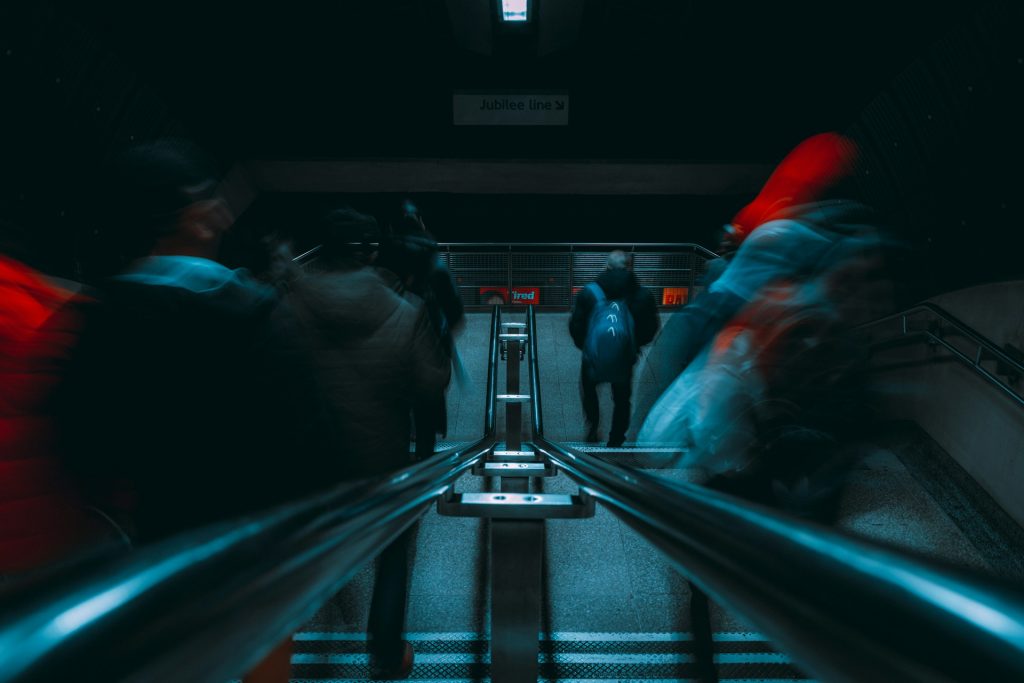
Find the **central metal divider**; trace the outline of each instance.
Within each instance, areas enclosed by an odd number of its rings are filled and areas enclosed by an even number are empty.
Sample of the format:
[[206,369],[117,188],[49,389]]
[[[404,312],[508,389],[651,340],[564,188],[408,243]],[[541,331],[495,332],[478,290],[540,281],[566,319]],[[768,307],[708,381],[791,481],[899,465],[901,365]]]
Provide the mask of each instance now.
[[538,650],[542,600],[542,564],[544,556],[545,520],[552,518],[586,518],[594,515],[594,500],[583,491],[573,495],[542,493],[541,478],[557,475],[557,470],[523,438],[523,405],[530,402],[535,423],[541,411],[533,395],[521,393],[521,364],[530,348],[530,363],[536,363],[536,343],[531,344],[526,322],[500,322],[501,359],[506,362],[506,393],[496,395],[496,401],[505,405],[505,441],[495,446],[472,471],[474,475],[498,478],[497,493],[456,493],[452,487],[438,501],[438,511],[441,515],[488,518],[490,523],[491,583],[491,680],[495,683],[521,683],[538,679]]

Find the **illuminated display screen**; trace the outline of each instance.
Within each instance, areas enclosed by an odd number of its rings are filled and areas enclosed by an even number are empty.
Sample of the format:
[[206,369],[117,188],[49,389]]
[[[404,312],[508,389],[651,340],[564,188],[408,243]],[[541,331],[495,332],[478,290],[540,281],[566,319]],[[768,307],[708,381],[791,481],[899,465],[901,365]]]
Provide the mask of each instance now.
[[688,297],[688,288],[684,287],[665,287],[662,292],[662,306],[684,305],[687,301]]
[[502,0],[502,17],[503,21],[514,22],[522,22],[527,21],[527,4],[528,0]]

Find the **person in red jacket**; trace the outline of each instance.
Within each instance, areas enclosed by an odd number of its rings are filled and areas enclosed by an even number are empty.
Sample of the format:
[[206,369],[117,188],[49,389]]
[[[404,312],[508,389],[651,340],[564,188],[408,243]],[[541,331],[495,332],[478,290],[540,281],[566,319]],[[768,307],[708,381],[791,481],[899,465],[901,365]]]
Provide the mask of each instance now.
[[683,448],[685,466],[699,466],[716,478],[716,488],[742,491],[750,499],[790,506],[792,511],[825,519],[834,512],[836,484],[824,481],[820,501],[802,493],[809,474],[836,472],[830,453],[842,454],[834,445],[863,424],[861,386],[863,350],[850,330],[885,312],[888,288],[884,262],[886,239],[871,208],[849,198],[858,151],[852,140],[835,133],[821,133],[801,142],[776,168],[757,197],[739,212],[725,228],[737,251],[703,296],[671,318],[659,343],[665,361],[658,366],[663,377],[671,377],[675,368],[683,368],[646,417],[639,440],[651,443],[677,443]]
[[65,560],[109,537],[101,521],[87,512],[57,457],[50,398],[60,379],[60,367],[77,339],[78,320],[72,301],[74,294],[52,283],[29,266],[0,253],[0,576],[11,576]]

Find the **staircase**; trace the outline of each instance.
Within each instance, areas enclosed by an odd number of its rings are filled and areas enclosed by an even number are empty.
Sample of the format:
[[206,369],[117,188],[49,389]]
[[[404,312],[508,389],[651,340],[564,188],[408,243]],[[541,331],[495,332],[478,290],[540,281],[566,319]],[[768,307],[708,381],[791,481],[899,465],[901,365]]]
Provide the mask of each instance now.
[[[557,632],[539,639],[538,657],[539,681],[683,681],[695,679],[691,636],[687,633],[613,633]],[[416,651],[416,661],[410,680],[462,682],[490,680],[489,643],[484,635],[461,632],[445,633],[411,633],[406,635]],[[368,657],[365,652],[365,633],[299,632],[294,637],[293,683],[369,679]],[[792,663],[787,656],[778,652],[758,634],[743,632],[714,633],[716,658],[721,683],[809,681]]]

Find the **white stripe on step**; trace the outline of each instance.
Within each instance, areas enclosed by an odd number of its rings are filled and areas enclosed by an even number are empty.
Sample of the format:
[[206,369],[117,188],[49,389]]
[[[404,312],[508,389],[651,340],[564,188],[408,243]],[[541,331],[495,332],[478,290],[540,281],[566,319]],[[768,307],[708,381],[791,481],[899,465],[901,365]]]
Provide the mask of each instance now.
[[[547,639],[543,633],[539,633],[539,639],[544,640],[576,642],[666,642],[689,641],[693,639],[692,634],[676,632],[672,633],[593,632],[553,632]],[[406,639],[412,641],[454,641],[487,640],[489,635],[470,632],[413,632],[405,635]],[[322,632],[311,631],[294,633],[293,641],[365,641],[367,637],[365,633],[353,632]],[[762,634],[746,632],[721,632],[713,634],[714,640],[720,642],[768,642]]]
[[[537,660],[544,663],[551,662],[558,664],[600,664],[655,665],[692,663],[695,659],[690,654],[636,654],[578,653],[557,653],[550,657],[541,652]],[[370,660],[367,654],[303,654],[292,655],[292,664],[299,665],[367,665]],[[722,664],[788,664],[790,660],[784,655],[776,653],[722,653],[715,655],[715,662]],[[487,663],[490,659],[488,654],[479,655],[456,653],[447,654],[424,653],[416,655],[415,662],[421,664],[464,664]]]
[[[719,683],[817,683],[811,679],[773,678],[769,679],[757,679],[753,678],[735,679],[724,679],[719,679]],[[616,683],[700,683],[695,679],[680,679],[676,678],[660,679],[646,678],[642,679],[614,679]],[[476,679],[458,679],[446,678],[444,679],[415,679],[417,683],[488,683],[490,678]],[[321,678],[311,679],[293,678],[290,683],[352,683],[352,679],[333,679]],[[611,683],[611,679],[581,679],[559,678],[557,683]],[[556,683],[547,679],[539,678],[537,683]]]

